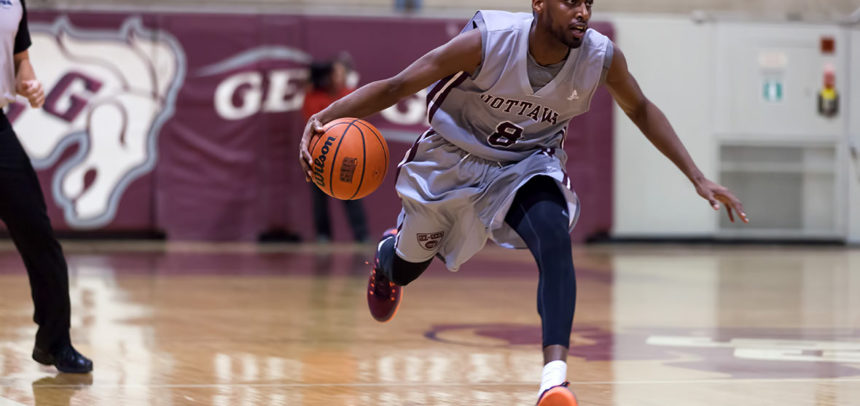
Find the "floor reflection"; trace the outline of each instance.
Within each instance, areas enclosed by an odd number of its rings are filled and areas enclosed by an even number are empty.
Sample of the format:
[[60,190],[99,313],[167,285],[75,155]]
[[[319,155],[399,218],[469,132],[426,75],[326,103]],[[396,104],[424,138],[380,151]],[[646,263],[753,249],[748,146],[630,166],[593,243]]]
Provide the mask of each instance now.
[[71,405],[71,401],[77,391],[93,384],[93,374],[66,374],[60,373],[54,376],[49,376],[38,379],[32,382],[32,388],[34,401],[36,406],[64,406]]
[[[70,267],[74,343],[95,361],[94,375],[61,375],[28,359],[35,331],[26,275],[11,248],[0,251],[0,400],[41,406],[58,405],[411,405],[534,404],[540,372],[540,321],[535,304],[537,272],[529,253],[488,248],[455,275],[436,264],[408,289],[398,316],[388,324],[376,324],[367,313],[364,294],[372,247],[354,246],[155,245],[71,246],[67,248]],[[860,251],[813,248],[735,247],[597,246],[574,249],[579,288],[568,374],[583,405],[720,404],[841,405],[860,397]]]

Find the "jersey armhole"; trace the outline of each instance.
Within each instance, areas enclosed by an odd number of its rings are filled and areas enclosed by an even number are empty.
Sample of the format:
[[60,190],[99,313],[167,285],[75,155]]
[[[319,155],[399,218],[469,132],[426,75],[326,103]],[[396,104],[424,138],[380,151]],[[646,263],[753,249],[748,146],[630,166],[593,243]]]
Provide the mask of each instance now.
[[614,44],[611,40],[607,40],[606,51],[605,49],[603,65],[600,80],[600,84],[604,83],[611,65],[614,54]]
[[483,17],[479,11],[474,16],[467,27],[464,32],[469,30],[478,29],[481,34],[481,61],[474,72],[468,72],[473,80],[477,78],[481,72],[487,56],[487,44],[488,32]]
[[17,54],[28,50],[32,43],[29,32],[27,10],[24,0],[21,0],[22,15],[18,25],[18,29],[15,36],[13,44],[13,54]]

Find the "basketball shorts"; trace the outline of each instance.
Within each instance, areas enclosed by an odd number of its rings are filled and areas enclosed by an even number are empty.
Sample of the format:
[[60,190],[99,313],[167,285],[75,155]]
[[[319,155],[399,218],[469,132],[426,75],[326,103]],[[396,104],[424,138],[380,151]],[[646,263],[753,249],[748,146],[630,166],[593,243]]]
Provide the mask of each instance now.
[[436,133],[428,131],[418,139],[399,166],[395,189],[402,201],[402,210],[398,218],[397,253],[402,259],[411,262],[425,262],[438,254],[445,262],[448,269],[454,271],[481,249],[489,239],[506,248],[526,248],[524,242],[504,220],[518,189],[533,177],[543,175],[554,179],[568,202],[569,227],[572,231],[579,214],[579,201],[564,170],[564,150],[546,149],[538,150],[518,162],[498,162],[477,157],[452,144]]

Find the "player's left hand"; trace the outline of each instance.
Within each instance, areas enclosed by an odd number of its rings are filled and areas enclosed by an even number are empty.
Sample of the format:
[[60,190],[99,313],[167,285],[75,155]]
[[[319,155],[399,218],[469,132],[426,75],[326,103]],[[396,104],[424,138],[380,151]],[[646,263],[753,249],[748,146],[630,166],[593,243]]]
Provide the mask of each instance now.
[[304,130],[300,143],[299,160],[305,175],[306,183],[311,181],[312,172],[311,168],[313,159],[309,150],[309,145],[313,139],[320,136],[324,131],[322,124],[315,116],[310,118]]
[[32,108],[41,108],[45,101],[45,93],[42,84],[37,80],[33,79],[31,80],[22,80],[17,83],[16,88],[17,93],[27,98]]
[[720,210],[719,203],[722,202],[725,206],[730,221],[734,222],[734,217],[733,212],[737,214],[740,219],[745,223],[749,223],[749,219],[744,211],[741,201],[730,192],[727,188],[708,179],[696,183],[696,190],[699,195],[708,200],[714,210]]

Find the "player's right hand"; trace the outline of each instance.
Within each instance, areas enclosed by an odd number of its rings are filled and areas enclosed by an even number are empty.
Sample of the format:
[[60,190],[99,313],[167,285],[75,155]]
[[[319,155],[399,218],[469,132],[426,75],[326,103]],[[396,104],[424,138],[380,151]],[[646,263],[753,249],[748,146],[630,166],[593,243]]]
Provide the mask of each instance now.
[[37,80],[34,79],[30,80],[23,80],[18,82],[16,86],[16,92],[25,97],[33,108],[39,108],[45,103],[45,93],[42,84]]
[[306,125],[300,144],[300,154],[299,156],[301,165],[305,174],[305,181],[310,183],[312,174],[312,157],[309,150],[309,146],[312,140],[322,135],[324,131],[322,124],[315,116],[312,116]]

